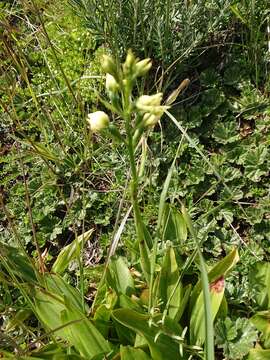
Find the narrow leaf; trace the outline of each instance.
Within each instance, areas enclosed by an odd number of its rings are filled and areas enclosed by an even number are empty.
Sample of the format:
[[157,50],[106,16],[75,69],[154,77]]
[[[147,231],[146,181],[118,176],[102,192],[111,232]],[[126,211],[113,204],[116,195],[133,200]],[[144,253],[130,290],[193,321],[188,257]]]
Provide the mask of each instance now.
[[75,239],[72,243],[66,246],[62,249],[53,265],[52,270],[52,272],[58,273],[60,274],[64,272],[68,266],[71,261],[75,259],[78,253],[78,249],[82,248],[86,241],[88,241],[90,237],[94,230],[92,229],[82,234]]

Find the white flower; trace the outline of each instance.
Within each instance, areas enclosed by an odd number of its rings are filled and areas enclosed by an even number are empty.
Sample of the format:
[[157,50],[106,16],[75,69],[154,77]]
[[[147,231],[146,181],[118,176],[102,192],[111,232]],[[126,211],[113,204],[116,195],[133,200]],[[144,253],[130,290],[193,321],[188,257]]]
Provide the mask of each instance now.
[[87,120],[90,126],[91,131],[95,133],[100,131],[108,127],[109,123],[109,118],[107,114],[105,112],[101,111],[98,111],[88,114],[88,118]]
[[116,80],[111,74],[107,73],[106,76],[106,86],[105,84],[107,91],[115,93],[113,92],[116,92],[119,88],[119,86]]

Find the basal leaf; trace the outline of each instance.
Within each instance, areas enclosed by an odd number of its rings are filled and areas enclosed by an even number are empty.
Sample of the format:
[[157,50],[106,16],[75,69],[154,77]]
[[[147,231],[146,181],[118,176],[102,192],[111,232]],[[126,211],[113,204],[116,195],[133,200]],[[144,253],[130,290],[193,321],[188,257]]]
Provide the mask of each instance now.
[[123,257],[114,257],[116,256],[112,257],[107,272],[107,282],[109,286],[113,289],[114,289],[117,294],[122,294],[129,295],[134,292],[134,281],[132,276],[126,263],[126,262]]
[[[181,329],[177,323],[174,323],[170,318],[166,318],[163,326],[160,321],[163,315],[157,315],[151,318],[147,315],[140,314],[132,310],[124,309],[118,309],[113,312],[113,316],[115,320],[119,322],[123,325],[134,331],[145,338],[148,344],[153,360],[176,359],[179,357],[179,346],[175,340],[173,340],[173,334],[181,336]],[[151,326],[151,321],[153,322]]]
[[143,350],[134,348],[129,346],[121,346],[120,349],[121,360],[150,360],[150,358]]
[[247,318],[239,318],[238,317],[236,321],[232,321],[228,316],[225,320],[221,320],[217,323],[216,328],[216,343],[218,347],[223,349],[223,353],[226,359],[230,360],[243,359],[247,355],[249,351],[253,346],[257,339],[257,333],[254,327]]
[[[205,341],[206,336],[205,329],[205,319],[204,302],[203,293],[202,290],[192,310],[190,324],[190,338],[191,344],[198,345],[202,345]],[[213,319],[213,322],[217,314],[222,301],[224,295],[225,285],[224,277],[220,277],[220,278],[216,280],[210,284],[210,291],[211,311]]]
[[268,310],[266,311],[262,311],[255,314],[251,319],[251,321],[260,332],[262,333],[261,338],[262,339],[264,348],[269,349],[270,349],[270,311]]
[[90,237],[94,230],[92,229],[82,234],[75,239],[72,243],[66,246],[62,249],[54,263],[52,268],[52,272],[58,273],[60,274],[64,272],[72,260],[74,260],[78,255],[78,254],[86,241],[88,241]]
[[270,350],[266,350],[258,348],[255,348],[250,350],[249,355],[247,359],[248,360],[269,360],[270,358]]
[[178,265],[176,261],[174,250],[171,246],[167,246],[166,253],[164,257],[161,269],[160,278],[160,295],[163,305],[163,310],[169,300],[168,314],[173,320],[179,311],[181,301],[182,293],[182,285],[181,283],[176,287],[179,277]]
[[257,304],[261,310],[268,310],[270,306],[270,263],[266,262],[261,262],[263,263],[256,263],[251,269],[249,275],[249,281],[251,289],[254,291],[254,295],[253,295],[255,299]]
[[162,222],[162,237],[165,241],[168,240],[176,244],[181,244],[185,242],[187,238],[187,227],[183,218],[182,214],[174,207],[167,204],[166,204]]
[[237,129],[237,124],[235,120],[234,119],[230,120],[224,119],[223,122],[219,121],[214,129],[212,137],[219,143],[226,144],[236,142],[240,137],[239,133]]
[[77,351],[83,356],[90,359],[97,355],[104,354],[110,351],[108,343],[92,323],[81,310],[81,303],[79,303],[71,286],[67,284],[65,284],[55,276],[45,280],[47,280],[47,290],[43,290],[38,287],[35,291],[34,301],[35,307],[35,312],[39,319],[44,325],[48,329],[53,331],[54,335],[59,336],[67,341],[76,348]]

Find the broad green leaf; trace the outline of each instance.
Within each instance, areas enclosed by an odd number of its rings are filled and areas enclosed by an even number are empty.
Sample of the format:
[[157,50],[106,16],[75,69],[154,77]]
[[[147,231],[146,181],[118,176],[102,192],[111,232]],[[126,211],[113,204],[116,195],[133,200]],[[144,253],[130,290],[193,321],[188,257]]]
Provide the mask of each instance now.
[[207,117],[225,101],[225,97],[224,95],[219,89],[215,88],[211,88],[211,89],[204,90],[202,93],[201,102],[201,112],[203,116]]
[[[205,319],[204,302],[203,293],[202,290],[192,310],[190,324],[190,338],[191,344],[198,345],[202,345],[204,342],[206,337],[205,326]],[[224,277],[221,277],[210,284],[210,292],[211,310],[213,322],[217,314],[222,301],[224,295],[225,285]]]
[[257,313],[250,319],[251,321],[255,326],[262,334],[261,337],[263,342],[264,348],[269,349],[270,349],[270,312],[269,310],[267,311],[262,311]]
[[160,278],[160,295],[164,309],[169,300],[168,314],[173,320],[175,317],[179,311],[181,301],[182,293],[182,285],[181,283],[176,287],[179,277],[179,273],[174,251],[172,247],[168,246],[166,250],[166,253],[164,257],[161,269]]
[[150,255],[150,252],[146,244],[146,241],[143,239],[139,241],[140,258],[140,262],[142,270],[146,280],[149,284],[150,281],[151,269]]
[[61,319],[63,324],[69,324],[64,328],[65,336],[67,339],[76,349],[81,355],[87,358],[92,358],[98,355],[104,354],[104,355],[110,351],[110,348],[108,343],[92,323],[91,321],[86,318],[81,321],[77,321],[79,320],[81,315],[78,311],[69,309],[66,305],[66,307],[61,313]]
[[65,281],[62,277],[58,275],[52,274],[49,275],[45,274],[44,277],[44,284],[46,289],[48,293],[51,293],[64,298],[68,299],[72,306],[80,311],[88,311],[88,307],[86,304],[82,304],[81,296],[78,290],[73,287]]
[[206,265],[202,254],[199,240],[197,236],[197,233],[194,228],[190,217],[183,203],[181,209],[185,221],[191,235],[196,245],[196,253],[198,254],[199,262],[199,267],[201,275],[202,293],[203,301],[202,305],[204,310],[204,323],[205,341],[206,339],[205,346],[205,353],[204,355],[207,360],[214,360],[215,355],[214,352],[214,340],[213,317],[211,299],[211,295],[209,287],[209,282]]
[[180,321],[181,318],[187,306],[188,302],[189,301],[192,288],[192,285],[190,284],[183,289],[183,293],[181,302],[178,313],[177,314],[175,318],[176,321]]
[[150,360],[150,358],[143,350],[134,348],[129,346],[121,346],[120,348],[121,360]]
[[118,339],[120,344],[134,344],[136,340],[136,335],[134,331],[128,328],[113,318],[113,320],[114,328],[117,334]]
[[253,289],[254,293],[254,297],[258,305],[262,310],[266,310],[270,308],[270,263],[263,262],[265,263],[256,263],[251,270],[249,276],[249,280],[251,289]]
[[[143,310],[139,304],[134,300],[130,297],[127,296],[123,294],[120,294],[119,299],[120,306],[121,308],[125,308],[135,310],[140,312],[144,311]],[[147,300],[147,305],[148,303],[148,298]]]
[[103,304],[99,306],[95,312],[94,317],[94,322],[96,327],[105,338],[109,337],[108,336],[109,329],[110,325],[109,322],[111,315],[111,309],[110,309],[104,304]]
[[73,260],[77,257],[80,252],[81,247],[82,248],[86,241],[88,241],[94,230],[92,229],[77,237],[72,243],[66,246],[62,249],[53,265],[52,270],[52,272],[58,273],[60,274],[64,272],[72,260]]
[[[225,257],[221,260],[215,265],[213,267],[209,272],[208,275],[209,282],[212,283],[222,277],[226,278],[225,277],[238,261],[239,257],[237,249],[235,248]],[[192,291],[190,305],[190,309],[192,309],[201,291],[201,280],[199,280]]]
[[68,354],[67,354],[65,348],[61,348],[59,342],[54,344],[53,343],[46,345],[38,350],[36,350],[31,353],[31,358],[32,360],[32,356],[37,357],[43,360],[72,360],[86,360],[85,358],[75,353],[73,349],[68,350],[72,352]]
[[240,163],[244,166],[245,170],[245,176],[247,177],[254,182],[256,182],[260,181],[262,175],[267,175],[269,171],[269,169],[267,164],[267,160],[269,156],[269,152],[268,147],[264,144],[259,144],[258,146],[254,148],[250,148],[247,152],[242,155],[240,159]]
[[107,282],[110,287],[115,290],[115,291],[118,295],[123,294],[128,295],[132,294],[135,290],[134,285],[134,281],[132,276],[126,263],[126,262],[123,257],[119,257],[113,256],[110,261],[110,262],[106,276]]
[[69,342],[81,355],[91,359],[95,356],[109,352],[110,348],[107,342],[96,328],[80,309],[81,305],[75,295],[75,291],[70,285],[66,284],[63,287],[63,282],[59,281],[59,277],[55,276],[46,280],[48,290],[36,289],[34,298],[35,308],[35,312],[39,319],[44,325],[45,327],[54,332],[55,335],[59,336]]
[[[132,310],[124,309],[118,309],[113,312],[113,316],[115,320],[119,322],[123,325],[134,331],[145,338],[148,344],[153,360],[175,359],[179,358],[179,346],[175,340],[174,340],[172,335],[181,336],[181,329],[179,325],[171,320],[170,318],[166,317],[164,325],[160,322],[162,315],[157,315],[151,318],[150,316],[141,314]],[[151,321],[153,322],[151,326]]]
[[177,244],[181,244],[185,242],[187,238],[187,227],[182,215],[176,208],[167,204],[166,203],[163,219],[162,233],[162,237],[165,241],[168,240],[172,241],[172,242]]
[[[4,258],[10,270],[11,269],[13,273],[21,279],[27,282],[32,283],[36,283],[38,282],[36,274],[36,270],[31,262],[26,255],[21,253],[19,249],[5,244],[4,245],[1,241],[0,246],[0,256]],[[5,266],[5,263],[2,264]]]
[[[86,358],[79,355],[73,352],[68,354],[66,353],[65,349],[61,349],[58,344],[50,344],[45,346],[37,351],[33,351],[31,354],[31,357],[27,357],[27,359],[31,360],[37,358],[43,360],[87,360]],[[21,359],[25,359],[24,357],[20,357]]]

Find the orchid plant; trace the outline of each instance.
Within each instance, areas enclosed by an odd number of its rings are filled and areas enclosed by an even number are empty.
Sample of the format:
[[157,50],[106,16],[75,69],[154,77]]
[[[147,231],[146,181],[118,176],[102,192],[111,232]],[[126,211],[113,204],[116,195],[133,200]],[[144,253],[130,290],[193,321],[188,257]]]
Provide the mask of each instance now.
[[[141,266],[151,290],[153,286],[153,267],[155,262],[153,257],[153,264],[150,263],[150,258],[149,251],[153,244],[146,241],[145,227],[143,223],[138,200],[138,189],[139,175],[135,157],[136,149],[146,130],[153,127],[158,123],[165,111],[169,109],[169,106],[161,104],[163,93],[158,93],[151,95],[142,95],[138,96],[134,95],[136,82],[141,77],[146,75],[151,68],[152,64],[149,58],[142,60],[137,59],[131,50],[127,54],[125,62],[119,67],[112,57],[108,55],[104,55],[102,65],[103,70],[106,72],[106,90],[111,103],[109,103],[102,99],[101,100],[108,109],[124,120],[124,136],[119,130],[109,119],[109,117],[104,111],[97,111],[89,114],[87,120],[93,134],[107,130],[111,136],[116,138],[121,141],[126,145],[128,151],[131,170],[130,196],[132,203],[135,222],[138,246],[140,250]],[[149,303],[149,311],[153,304]]]

